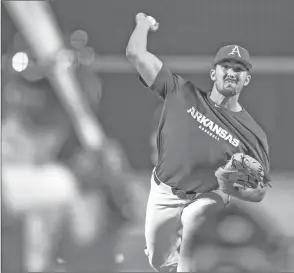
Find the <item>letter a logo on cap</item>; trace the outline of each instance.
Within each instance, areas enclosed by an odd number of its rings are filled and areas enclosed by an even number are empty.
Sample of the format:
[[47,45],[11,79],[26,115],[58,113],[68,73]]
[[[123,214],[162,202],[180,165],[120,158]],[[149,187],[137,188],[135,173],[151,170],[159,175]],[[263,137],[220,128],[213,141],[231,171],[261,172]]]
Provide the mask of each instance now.
[[236,52],[241,59],[241,56],[238,46],[235,46],[232,50],[228,55],[234,55]]

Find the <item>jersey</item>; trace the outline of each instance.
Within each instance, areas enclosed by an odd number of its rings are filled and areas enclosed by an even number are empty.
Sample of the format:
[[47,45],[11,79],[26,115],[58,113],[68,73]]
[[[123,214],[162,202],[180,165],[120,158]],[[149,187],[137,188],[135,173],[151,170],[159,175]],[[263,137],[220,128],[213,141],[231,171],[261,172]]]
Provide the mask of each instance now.
[[[233,154],[241,152],[251,156],[263,164],[267,171],[269,168],[269,149],[265,133],[244,108],[239,112],[233,112],[225,108],[217,106],[210,98],[209,93],[201,90],[189,81],[184,80],[181,76],[173,73],[163,65],[150,89],[157,93],[164,101],[162,112],[157,133],[157,139],[158,159],[155,168],[155,173],[160,181],[172,187],[186,191],[206,192],[217,188],[218,184],[214,174],[215,170],[226,163],[230,159]],[[144,83],[143,79],[140,77],[141,81]]]

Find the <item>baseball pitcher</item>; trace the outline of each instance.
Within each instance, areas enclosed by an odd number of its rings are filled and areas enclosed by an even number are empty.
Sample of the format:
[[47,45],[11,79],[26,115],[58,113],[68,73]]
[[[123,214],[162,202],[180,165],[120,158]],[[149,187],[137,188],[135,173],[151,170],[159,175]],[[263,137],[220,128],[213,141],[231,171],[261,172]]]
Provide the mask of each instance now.
[[139,74],[141,82],[164,100],[163,110],[159,124],[157,136],[158,160],[152,174],[151,187],[147,208],[145,229],[146,247],[145,252],[148,256],[150,265],[157,271],[197,272],[197,265],[193,265],[193,248],[192,239],[203,221],[227,205],[231,196],[250,202],[259,202],[265,197],[265,187],[269,181],[268,173],[269,169],[269,150],[266,134],[239,102],[239,97],[244,87],[249,85],[251,78],[251,66],[250,55],[246,49],[236,44],[225,46],[219,49],[214,59],[210,73],[213,86],[209,93],[202,91],[191,82],[174,73],[158,58],[147,50],[147,34],[158,30],[160,24],[152,17],[139,12],[136,16],[136,26],[129,40],[126,51],[127,57]]

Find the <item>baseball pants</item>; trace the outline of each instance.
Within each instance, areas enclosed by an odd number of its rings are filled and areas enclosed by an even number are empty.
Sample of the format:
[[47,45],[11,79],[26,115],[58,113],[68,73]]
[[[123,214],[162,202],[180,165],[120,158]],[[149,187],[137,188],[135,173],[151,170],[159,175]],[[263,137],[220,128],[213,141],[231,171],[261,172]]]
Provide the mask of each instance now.
[[192,270],[193,251],[192,238],[197,231],[197,229],[203,222],[210,215],[224,208],[229,201],[229,196],[218,191],[214,191],[197,195],[192,200],[180,198],[172,192],[172,188],[164,183],[159,184],[154,181],[154,172],[151,178],[151,187],[147,205],[145,227],[145,231],[146,247],[145,252],[148,257],[151,267],[156,271],[168,271],[172,268],[177,268],[177,272],[191,272]]

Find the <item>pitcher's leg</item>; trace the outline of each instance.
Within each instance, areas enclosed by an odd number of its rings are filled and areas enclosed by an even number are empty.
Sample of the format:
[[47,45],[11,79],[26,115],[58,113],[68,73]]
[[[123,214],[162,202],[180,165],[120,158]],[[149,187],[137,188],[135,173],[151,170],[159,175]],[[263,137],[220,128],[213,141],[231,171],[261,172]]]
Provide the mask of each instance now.
[[181,222],[180,218],[182,209],[184,205],[182,200],[179,199],[171,193],[166,192],[158,185],[153,180],[151,183],[151,189],[147,206],[145,227],[146,249],[146,253],[148,256],[150,265],[157,271],[163,271],[166,266],[177,264],[178,260],[178,254],[177,249],[179,245],[179,231],[181,228]]
[[209,220],[209,218],[214,217],[218,211],[224,209],[225,204],[222,198],[218,195],[214,193],[207,193],[184,208],[182,215],[182,219],[183,229],[181,249],[180,254],[178,267],[176,272],[197,272],[198,268],[197,261],[194,261],[193,253],[195,249],[195,244],[198,244],[195,240],[195,236],[204,222]]
[[[179,218],[176,211],[179,210],[176,208],[165,208],[158,211],[159,213],[148,216],[146,220],[146,230],[145,235],[146,239],[147,253],[149,260],[150,265],[156,270],[160,270],[161,267],[173,264],[176,264],[178,259],[177,255],[178,242],[179,238],[178,234],[179,224]],[[153,212],[157,210],[156,208],[153,208]]]

